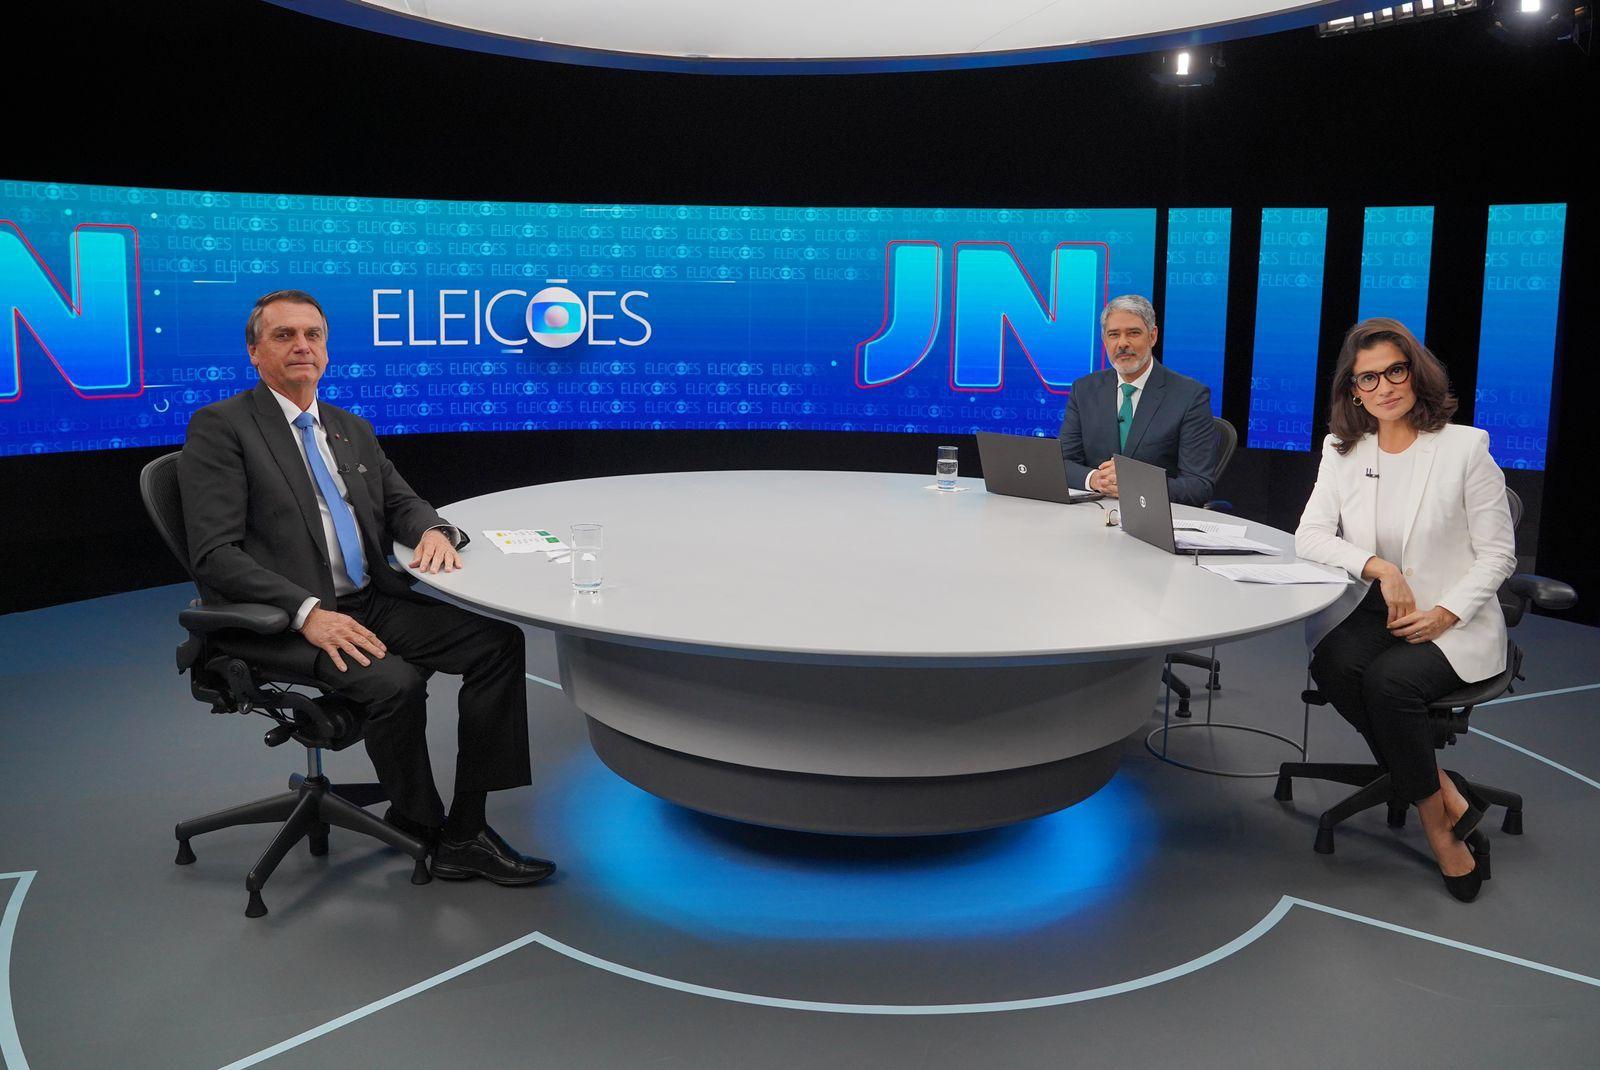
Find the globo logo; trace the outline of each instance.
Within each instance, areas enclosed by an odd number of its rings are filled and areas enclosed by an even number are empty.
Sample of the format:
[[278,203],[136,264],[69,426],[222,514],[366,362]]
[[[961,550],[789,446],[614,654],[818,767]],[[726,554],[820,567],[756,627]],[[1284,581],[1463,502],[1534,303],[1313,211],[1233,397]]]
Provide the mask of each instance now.
[[532,340],[547,348],[565,348],[582,337],[586,320],[584,301],[571,290],[558,286],[550,286],[532,295],[526,310],[526,322]]

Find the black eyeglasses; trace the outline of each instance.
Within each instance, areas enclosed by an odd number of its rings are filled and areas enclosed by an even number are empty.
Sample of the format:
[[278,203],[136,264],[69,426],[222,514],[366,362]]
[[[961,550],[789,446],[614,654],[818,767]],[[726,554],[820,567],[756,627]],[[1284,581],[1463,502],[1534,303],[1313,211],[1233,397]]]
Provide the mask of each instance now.
[[1411,366],[1409,361],[1402,361],[1391,365],[1381,372],[1366,372],[1350,376],[1351,380],[1357,388],[1363,392],[1370,392],[1376,389],[1380,375],[1391,383],[1397,385],[1405,382],[1409,379]]

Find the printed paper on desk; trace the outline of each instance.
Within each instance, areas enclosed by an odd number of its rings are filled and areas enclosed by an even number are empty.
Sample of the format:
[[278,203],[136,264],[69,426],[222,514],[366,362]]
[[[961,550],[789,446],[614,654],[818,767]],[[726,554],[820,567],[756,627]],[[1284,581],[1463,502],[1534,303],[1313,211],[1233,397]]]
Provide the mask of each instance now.
[[569,550],[568,545],[552,533],[543,529],[486,529],[483,533],[486,539],[496,546],[503,552],[512,554],[529,553],[554,553]]
[[1180,551],[1200,549],[1222,549],[1249,550],[1264,554],[1277,555],[1285,555],[1285,550],[1265,543],[1240,536],[1233,536],[1202,531],[1174,530],[1175,547]]
[[1295,562],[1288,564],[1233,564],[1203,560],[1199,562],[1201,568],[1233,581],[1283,585],[1306,584],[1333,584],[1344,585],[1350,582],[1350,577],[1342,571],[1336,572],[1326,571],[1311,563]]
[[1230,524],[1211,521],[1184,519],[1174,521],[1174,531],[1180,531],[1187,530],[1204,532],[1217,535],[1236,537],[1244,537],[1247,532],[1247,525],[1239,524]]

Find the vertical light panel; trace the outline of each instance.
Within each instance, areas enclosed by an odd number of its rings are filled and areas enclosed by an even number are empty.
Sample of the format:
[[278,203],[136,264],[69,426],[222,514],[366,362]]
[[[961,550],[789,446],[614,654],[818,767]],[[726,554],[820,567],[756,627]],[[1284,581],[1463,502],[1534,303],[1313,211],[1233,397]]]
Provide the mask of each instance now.
[[1425,339],[1434,214],[1432,205],[1365,208],[1358,320],[1380,316],[1400,320],[1420,339]]
[[1475,423],[1491,433],[1491,453],[1502,468],[1544,469],[1552,394],[1555,337],[1564,243],[1566,204],[1492,205],[1489,210],[1475,415]]
[[1262,218],[1248,442],[1249,447],[1309,451],[1311,443],[1328,214],[1327,208],[1264,208]]
[[1166,286],[1160,325],[1164,365],[1210,386],[1212,415],[1221,416],[1224,373],[1227,305],[1231,236],[1231,208],[1173,208],[1168,211]]

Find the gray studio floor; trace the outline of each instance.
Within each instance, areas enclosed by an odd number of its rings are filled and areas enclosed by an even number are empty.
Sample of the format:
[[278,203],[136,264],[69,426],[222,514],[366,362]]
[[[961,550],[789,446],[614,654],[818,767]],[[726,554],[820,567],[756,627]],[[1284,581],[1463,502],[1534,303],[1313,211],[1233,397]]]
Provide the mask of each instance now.
[[[0,1055],[7,1070],[67,1068],[386,1067],[1142,1067],[1600,1066],[1600,834],[1600,631],[1533,617],[1517,633],[1528,653],[1526,699],[1479,709],[1475,734],[1447,752],[1447,763],[1526,796],[1526,836],[1494,835],[1495,876],[1472,906],[1447,897],[1416,826],[1391,831],[1380,808],[1345,826],[1332,857],[1310,851],[1315,815],[1344,789],[1300,783],[1294,805],[1273,802],[1271,781],[1204,777],[1154,761],[1136,736],[1112,785],[1077,808],[1011,830],[922,841],[842,841],[749,829],[675,810],[615,779],[589,753],[581,719],[558,690],[530,679],[536,787],[491,798],[490,819],[514,844],[559,860],[559,877],[533,889],[441,882],[413,888],[406,859],[336,828],[329,857],[292,853],[266,888],[267,918],[246,920],[242,879],[270,833],[258,826],[196,839],[197,865],[172,865],[174,821],[276,791],[302,763],[299,747],[264,748],[264,719],[213,716],[191,699],[171,660],[187,588],[169,587],[0,618],[4,737],[0,773],[0,983]],[[1225,668],[1215,716],[1299,734],[1303,657],[1298,628],[1220,650]],[[1188,760],[1264,768],[1287,756],[1264,739],[1186,731],[1172,747]],[[453,766],[454,681],[435,678],[431,737],[442,779]],[[1362,760],[1361,744],[1328,712],[1313,712],[1312,758]],[[334,780],[371,777],[364,754],[345,751],[327,761]],[[532,634],[529,673],[555,678],[552,641]],[[1159,683],[1151,681],[1153,725],[1159,723]]]

